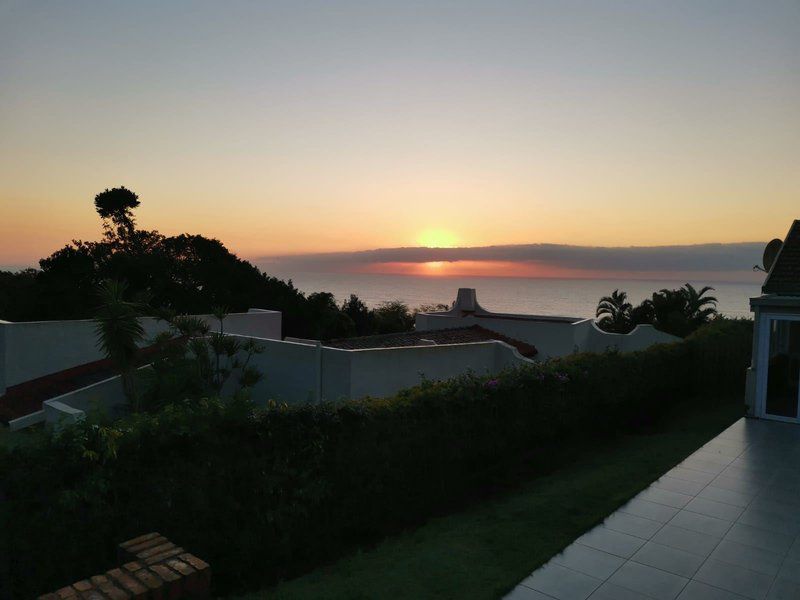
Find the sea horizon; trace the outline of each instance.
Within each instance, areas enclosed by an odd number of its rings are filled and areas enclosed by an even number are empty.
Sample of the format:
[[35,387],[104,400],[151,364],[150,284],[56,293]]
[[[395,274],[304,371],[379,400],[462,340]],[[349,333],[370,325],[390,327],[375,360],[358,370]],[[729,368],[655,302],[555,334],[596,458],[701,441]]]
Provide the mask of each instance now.
[[486,309],[503,312],[539,314],[555,316],[594,317],[598,300],[616,289],[627,291],[630,302],[637,304],[658,290],[678,288],[686,283],[699,287],[709,285],[715,289],[709,294],[717,297],[719,313],[732,317],[750,317],[749,298],[760,295],[761,283],[664,278],[660,279],[533,277],[488,276],[484,275],[457,276],[453,275],[431,276],[404,274],[323,272],[295,271],[291,273],[266,269],[267,274],[292,282],[296,288],[305,293],[331,292],[339,305],[354,293],[371,308],[383,302],[401,300],[413,308],[430,304],[449,304],[455,299],[458,287],[476,288],[479,303]]

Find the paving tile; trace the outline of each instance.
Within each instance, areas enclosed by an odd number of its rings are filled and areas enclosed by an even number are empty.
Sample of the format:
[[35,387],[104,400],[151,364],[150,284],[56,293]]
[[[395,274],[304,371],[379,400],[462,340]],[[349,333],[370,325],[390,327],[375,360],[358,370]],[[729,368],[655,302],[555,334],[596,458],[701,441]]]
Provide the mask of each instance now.
[[682,467],[675,467],[664,475],[672,478],[690,481],[706,485],[712,481],[716,476],[711,473],[689,469]]
[[697,513],[733,522],[743,513],[744,508],[704,498],[696,497],[685,506],[683,510]]
[[756,492],[746,493],[723,488],[717,486],[712,482],[701,491],[697,496],[699,498],[704,498],[728,504],[742,508],[746,508],[756,495]]
[[739,420],[606,519],[604,525],[594,528],[533,574],[506,597],[511,600],[704,600],[773,600],[800,599],[800,427],[753,420]]
[[753,448],[756,445],[742,441],[736,441],[718,437],[701,447],[702,452],[717,453],[733,458],[737,457],[748,450]]
[[792,535],[782,534],[736,522],[726,534],[724,539],[740,543],[780,554],[785,554],[790,548],[794,540]]
[[756,482],[738,477],[733,477],[724,473],[717,476],[708,486],[711,486],[751,495],[754,497],[768,486],[768,483]]
[[792,539],[789,545],[789,548],[786,555],[787,560],[800,560],[800,536]]
[[687,585],[676,600],[742,600],[744,597],[725,590],[720,589],[698,581],[692,580]]
[[738,479],[753,484],[762,485],[766,485],[770,483],[774,477],[774,473],[765,471],[757,468],[745,468],[735,465],[730,465],[723,470],[720,475],[730,478]]
[[730,465],[735,467],[748,468],[757,470],[761,470],[765,473],[774,473],[777,468],[775,453],[768,453],[764,451],[756,452],[743,453],[743,454],[732,461]]
[[645,565],[633,562],[628,562],[611,576],[609,582],[631,590],[639,592],[658,600],[674,600],[688,582],[686,578]]
[[601,525],[588,532],[576,540],[576,542],[626,559],[631,557],[645,542],[643,539],[620,532],[609,529]]
[[671,519],[678,511],[679,509],[638,498],[635,498],[619,509],[619,511],[660,522],[665,523]]
[[536,571],[522,582],[522,585],[553,597],[559,600],[585,600],[600,585],[601,580],[589,576],[553,563],[548,563]]
[[653,487],[651,487],[640,493],[636,498],[665,505],[676,508],[683,508],[694,496]]
[[722,540],[709,557],[712,559],[722,561],[774,577],[779,573],[783,560],[783,556],[769,551],[729,540]]
[[800,560],[797,560],[786,558],[781,566],[777,576],[778,578],[792,581],[797,584],[800,584]]
[[606,579],[624,563],[626,559],[574,542],[561,553],[553,558],[551,562],[602,580]]
[[686,510],[682,510],[673,517],[667,524],[702,533],[708,535],[722,538],[734,522],[725,520],[692,512]]
[[663,489],[688,495],[694,496],[702,490],[705,485],[701,483],[679,479],[667,476],[663,476],[652,484],[652,487]]
[[797,600],[800,596],[800,585],[793,581],[781,578],[779,578],[774,581],[766,600]]
[[679,466],[702,471],[717,475],[724,471],[728,466],[706,460],[690,457],[683,461]]
[[653,542],[686,551],[704,558],[709,555],[720,541],[718,538],[694,531],[672,526],[667,523],[652,539]]
[[749,507],[742,514],[738,519],[739,523],[745,524],[775,532],[790,535],[797,535],[800,531],[800,522],[794,521],[767,511],[756,509]]
[[688,457],[687,460],[699,460],[726,466],[731,464],[738,460],[737,456],[725,456],[720,453],[706,450],[701,448],[701,449],[697,451]]
[[549,596],[520,584],[504,597],[504,600],[553,600],[553,596]]
[[590,597],[589,600],[653,600],[652,598],[641,593],[618,586],[607,581],[600,586]]
[[646,540],[651,538],[661,527],[664,523],[645,518],[618,511],[614,513],[605,520],[604,524],[607,528],[641,538]]
[[797,507],[800,507],[800,490],[781,486],[772,485],[764,488],[762,490],[757,496],[759,499],[770,500],[790,504]]
[[771,514],[790,521],[798,521],[797,516],[799,512],[797,505],[791,504],[766,497],[762,493],[754,499],[749,508]]
[[647,542],[630,560],[678,575],[689,578],[695,573],[704,561],[703,557],[669,546]]
[[774,578],[769,576],[734,565],[712,559],[708,559],[695,574],[694,579],[725,590],[736,593],[754,600],[763,600],[767,594]]

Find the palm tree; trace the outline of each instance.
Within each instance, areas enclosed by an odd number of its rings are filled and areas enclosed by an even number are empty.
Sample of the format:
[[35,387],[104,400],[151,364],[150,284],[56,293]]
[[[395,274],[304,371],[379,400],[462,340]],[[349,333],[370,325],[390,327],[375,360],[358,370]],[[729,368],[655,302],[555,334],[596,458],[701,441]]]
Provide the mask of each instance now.
[[631,329],[631,314],[632,306],[627,300],[627,293],[615,289],[610,296],[605,296],[600,299],[597,307],[596,314],[598,326],[605,331],[616,333],[628,333]]
[[138,412],[141,409],[134,376],[137,365],[136,360],[140,344],[144,338],[144,330],[139,320],[142,310],[142,303],[125,300],[124,296],[128,286],[123,282],[107,280],[100,285],[98,292],[101,304],[95,320],[98,346],[113,363],[121,377],[123,390],[134,411]]
[[714,317],[717,313],[716,307],[718,300],[713,296],[706,296],[707,293],[715,289],[707,285],[697,291],[691,284],[686,283],[681,290],[686,299],[686,305],[685,309],[687,319],[696,327],[706,323]]
[[652,315],[652,324],[661,331],[680,337],[684,337],[692,331],[692,326],[686,315],[687,299],[682,289],[673,290],[664,289],[652,294],[651,299],[646,300],[642,303]]

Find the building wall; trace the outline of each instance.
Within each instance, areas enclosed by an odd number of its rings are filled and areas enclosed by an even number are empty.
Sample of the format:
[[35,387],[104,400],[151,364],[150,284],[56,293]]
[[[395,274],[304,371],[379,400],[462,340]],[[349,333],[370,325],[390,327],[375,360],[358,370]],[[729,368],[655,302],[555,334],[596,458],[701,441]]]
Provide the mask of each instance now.
[[85,414],[95,410],[116,416],[121,415],[127,402],[119,375],[43,402],[45,422],[49,425],[57,425],[62,422],[71,423]]
[[[442,380],[473,372],[479,375],[495,373],[509,367],[531,363],[506,343],[493,341],[463,344],[360,350],[324,348],[317,344],[258,339],[265,351],[252,358],[251,365],[259,369],[264,378],[250,391],[253,401],[262,407],[272,400],[289,404],[301,404],[323,400],[334,401],[366,397],[390,397],[403,389],[420,384],[424,377],[430,380]],[[44,402],[42,418],[49,424],[56,425],[61,422],[73,422],[94,408],[109,411],[120,411],[126,402],[119,377],[114,377]],[[229,382],[229,393],[233,389],[236,373]]]
[[380,397],[393,395],[402,389],[418,385],[423,379],[442,380],[472,371],[478,374],[494,373],[504,368],[530,362],[519,354],[514,348],[501,342],[482,342],[478,343],[355,350],[322,347],[313,343],[283,342],[258,340],[265,348],[264,352],[254,357],[251,364],[262,372],[265,377],[252,389],[252,399],[262,405],[271,400],[293,404],[321,400],[333,401],[371,396]]
[[4,395],[7,386],[6,381],[6,326],[11,322],[0,320],[0,396]]
[[612,350],[623,352],[631,352],[645,349],[655,344],[676,342],[682,339],[660,331],[651,325],[638,325],[628,334],[609,333],[601,330],[592,318],[573,324],[575,347],[584,352],[604,352]]
[[514,360],[512,354],[503,354],[498,358],[498,347],[511,348],[500,342],[489,341],[470,344],[462,344],[356,350],[350,352],[351,358],[350,372],[351,376],[350,397],[357,398],[368,396],[380,397],[393,395],[402,389],[420,384],[424,379],[439,380],[451,378],[471,371],[479,375],[491,374],[510,364],[521,364],[528,361],[517,354],[518,359]]
[[759,364],[759,349],[762,336],[768,336],[769,332],[762,328],[762,314],[794,316],[800,314],[800,298],[774,297],[766,295],[757,298],[751,298],[750,303],[751,310],[754,314],[754,330],[751,357],[751,364],[746,373],[746,384],[745,393],[746,415],[753,417],[760,417],[759,411],[763,409],[763,399],[758,388],[758,377],[761,368],[766,368]]
[[253,357],[250,364],[262,373],[262,378],[252,389],[252,398],[258,405],[264,405],[269,400],[290,403],[301,403],[313,401],[317,398],[318,381],[319,349],[317,345],[276,340],[256,339],[265,351]]
[[[0,395],[4,394],[6,388],[23,382],[104,358],[97,345],[96,323],[92,320],[64,320],[62,321],[16,322],[0,321]],[[224,322],[226,332],[281,339],[281,312],[254,310],[247,313],[228,314]],[[145,344],[149,344],[156,334],[167,329],[167,323],[150,317],[141,319],[145,332]],[[212,315],[203,317],[214,331],[218,329],[218,322]]]
[[603,352],[609,350],[616,350],[625,352],[641,350],[657,343],[668,343],[681,340],[679,338],[659,331],[650,325],[639,325],[629,334],[617,334],[605,332],[598,328],[593,319],[573,321],[566,319],[516,319],[487,316],[457,316],[445,313],[422,313],[417,315],[416,325],[417,331],[436,330],[477,325],[515,339],[534,345],[540,353],[535,357],[540,360],[565,356],[575,352]]
[[539,352],[537,359],[542,359],[567,355],[573,352],[575,346],[571,321],[565,320],[550,319],[534,320],[512,319],[487,316],[468,316],[460,317],[447,314],[421,313],[417,315],[415,324],[417,331],[437,330],[477,325],[518,340],[534,345]]

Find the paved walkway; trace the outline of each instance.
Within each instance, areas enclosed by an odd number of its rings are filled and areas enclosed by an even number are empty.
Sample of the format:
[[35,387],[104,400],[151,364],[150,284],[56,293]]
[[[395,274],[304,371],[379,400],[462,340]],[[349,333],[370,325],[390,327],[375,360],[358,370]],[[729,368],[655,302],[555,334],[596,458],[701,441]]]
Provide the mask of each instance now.
[[800,600],[800,425],[741,419],[657,481],[523,581],[506,598],[510,600],[738,600],[744,599]]

